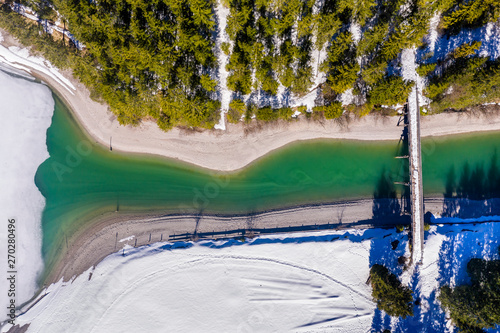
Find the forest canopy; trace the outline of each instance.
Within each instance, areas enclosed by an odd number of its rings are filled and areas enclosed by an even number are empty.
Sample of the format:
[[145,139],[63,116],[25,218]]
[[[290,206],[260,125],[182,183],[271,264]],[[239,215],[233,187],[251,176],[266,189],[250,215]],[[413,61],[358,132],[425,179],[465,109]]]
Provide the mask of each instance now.
[[[441,13],[439,28],[441,34],[452,35],[465,28],[473,28],[500,19],[499,1],[462,0],[416,1],[394,0],[270,0],[154,0],[150,1],[130,0],[23,0],[19,2],[35,11],[40,22],[31,24],[14,12],[14,1],[6,1],[0,12],[0,25],[44,55],[57,66],[70,69],[90,89],[93,96],[106,102],[122,124],[138,124],[145,119],[154,119],[162,129],[168,130],[175,126],[212,128],[219,121],[222,107],[226,109],[228,121],[235,123],[255,117],[259,121],[290,120],[299,107],[291,104],[304,105],[302,97],[315,95],[314,104],[309,101],[305,111],[321,110],[326,118],[338,118],[345,110],[362,115],[380,109],[383,105],[396,108],[405,102],[414,83],[403,79],[401,53],[403,48],[425,49],[431,21],[436,13]],[[417,73],[429,83],[422,92],[432,101],[426,108],[432,112],[463,109],[499,98],[499,60],[488,59],[478,53],[481,41],[469,41],[457,46],[443,59],[433,59],[432,52],[417,59]],[[42,23],[47,20],[62,22],[75,38],[71,41],[61,41],[46,33]],[[222,94],[230,94],[228,104],[221,106]],[[222,84],[220,71],[227,71],[227,83]],[[82,49],[75,48],[75,40],[86,46]],[[227,20],[223,30],[222,19]],[[220,12],[225,5],[225,15]]]
[[458,327],[460,332],[485,332],[485,329],[491,329],[500,324],[500,260],[486,260],[474,258],[469,261],[467,265],[467,272],[472,283],[465,285],[460,285],[453,288],[447,285],[441,287],[439,299],[444,309],[448,311],[453,321]]
[[[85,61],[75,61],[72,65],[77,76],[98,95],[105,99],[122,124],[137,124],[142,118],[151,117],[156,119],[161,129],[169,129],[176,125],[194,126],[211,128],[218,121],[220,105],[216,93],[218,82],[213,78],[218,66],[214,51],[214,32],[215,21],[213,17],[214,1],[189,0],[183,1],[157,0],[152,1],[114,0],[107,1],[53,0],[52,4],[67,22],[75,38],[84,43],[86,48],[81,56]],[[49,1],[27,1],[26,4],[36,9]]]

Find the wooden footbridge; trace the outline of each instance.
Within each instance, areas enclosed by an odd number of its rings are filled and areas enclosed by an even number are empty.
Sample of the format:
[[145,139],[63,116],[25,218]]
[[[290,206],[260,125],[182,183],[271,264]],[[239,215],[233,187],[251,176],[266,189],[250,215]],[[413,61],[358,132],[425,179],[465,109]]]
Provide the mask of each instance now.
[[420,264],[422,260],[424,240],[424,218],[422,172],[421,151],[420,118],[420,110],[418,98],[418,92],[415,86],[413,91],[404,107],[405,124],[408,132],[408,155],[402,156],[398,156],[398,158],[408,158],[409,162],[409,181],[405,183],[398,182],[398,184],[409,186],[409,210],[411,214],[411,259],[413,264]]

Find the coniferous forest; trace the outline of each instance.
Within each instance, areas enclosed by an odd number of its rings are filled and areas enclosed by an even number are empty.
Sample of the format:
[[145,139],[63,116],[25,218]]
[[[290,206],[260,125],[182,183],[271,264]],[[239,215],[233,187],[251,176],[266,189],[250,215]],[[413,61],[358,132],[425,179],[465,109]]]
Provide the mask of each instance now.
[[[70,69],[91,91],[94,98],[105,101],[123,124],[136,124],[145,119],[154,119],[160,128],[167,130],[175,126],[212,128],[219,120],[221,107],[226,108],[228,122],[273,121],[279,119],[291,119],[294,112],[299,111],[314,119],[336,118],[347,112],[360,117],[371,112],[388,111],[405,102],[415,82],[403,79],[401,51],[413,47],[417,53],[417,73],[427,82],[423,93],[430,101],[424,112],[436,113],[448,110],[458,111],[500,99],[500,61],[478,53],[482,41],[465,42],[439,59],[427,48],[431,22],[437,18],[437,30],[441,36],[454,36],[464,29],[473,29],[499,20],[500,2],[493,0],[324,0],[219,0],[156,0],[150,1],[128,0],[24,0],[19,2],[37,13],[40,22],[29,21],[15,11],[15,2],[5,1],[0,12],[0,25],[59,67]],[[84,47],[78,48],[68,40],[57,38],[43,30],[43,20],[63,22],[65,26]],[[229,106],[221,106],[221,94],[228,91],[231,95]],[[227,10],[225,30],[221,31],[222,16],[217,13],[221,7]],[[314,94],[314,105],[301,105],[301,98]],[[223,86],[220,81],[221,71],[227,71],[227,82]],[[287,103],[292,98],[300,102],[293,104]]]

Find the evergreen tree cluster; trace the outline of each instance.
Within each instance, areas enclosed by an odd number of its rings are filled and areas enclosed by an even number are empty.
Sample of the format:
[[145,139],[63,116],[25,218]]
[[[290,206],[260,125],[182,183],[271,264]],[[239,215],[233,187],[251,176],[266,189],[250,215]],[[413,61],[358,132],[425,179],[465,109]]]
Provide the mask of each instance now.
[[489,22],[496,22],[500,17],[500,2],[497,0],[458,0],[453,1],[442,1],[446,3],[446,10],[441,23],[442,28],[454,33],[459,31],[462,27],[476,27],[481,26]]
[[[388,71],[389,66],[396,68],[401,65],[399,57],[402,49],[420,46],[427,31],[430,19],[436,10],[439,10],[440,2],[391,0],[387,1],[364,0],[354,1],[341,0],[334,1],[326,0],[320,12],[321,17],[328,17],[332,28],[323,30],[329,35],[324,39],[327,46],[327,59],[322,63],[321,68],[327,75],[326,85],[323,89],[326,105],[339,99],[339,94],[351,89],[357,101],[364,101],[364,106],[351,105],[346,108],[354,111],[361,115],[365,114],[384,105],[392,105],[403,104],[411,91],[412,83],[404,81],[398,71]],[[317,45],[318,49],[323,46]]]
[[246,95],[259,88],[271,95],[275,95],[280,83],[286,88],[298,95],[307,93],[312,84],[312,69],[311,62],[313,17],[312,12],[313,1],[290,0],[280,1],[246,0],[229,0],[230,12],[226,30],[233,45],[226,68],[230,73],[228,80],[228,89]]
[[213,16],[214,1],[192,0],[156,0],[150,1],[128,0],[113,0],[109,1],[53,0],[54,6],[68,21],[72,32],[78,40],[83,41],[86,47],[86,63],[75,70],[78,76],[107,102],[123,124],[136,124],[143,118],[148,116],[157,120],[159,127],[166,130],[178,125],[205,127],[212,127],[218,120],[220,104],[216,97],[217,82],[213,78],[217,66],[217,60],[213,52],[214,44],[213,34],[215,22]]
[[402,285],[398,278],[393,274],[383,265],[375,264],[370,268],[370,280],[372,288],[372,295],[379,309],[385,311],[389,316],[402,317],[413,316],[413,298],[411,289]]
[[461,110],[475,105],[479,105],[500,98],[500,59],[493,60],[483,57],[469,57],[466,51],[463,55],[455,59],[452,64],[444,68],[441,72],[433,74],[429,76],[429,83],[426,89],[425,94],[432,100],[431,109],[434,112],[439,112],[445,110]]
[[489,261],[481,259],[471,259],[467,265],[467,271],[471,279],[471,283],[467,285],[460,285],[453,288],[447,285],[441,287],[439,299],[443,308],[448,311],[454,323],[459,329],[460,332],[486,332],[483,330],[494,328],[500,324],[500,260],[493,260]]

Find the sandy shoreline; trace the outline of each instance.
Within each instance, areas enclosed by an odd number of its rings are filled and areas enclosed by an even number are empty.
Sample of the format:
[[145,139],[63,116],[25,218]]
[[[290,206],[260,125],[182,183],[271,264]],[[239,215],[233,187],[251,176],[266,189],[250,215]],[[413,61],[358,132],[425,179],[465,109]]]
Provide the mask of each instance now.
[[[103,214],[68,237],[65,244],[61,245],[56,263],[45,280],[45,287],[60,280],[68,281],[95,266],[103,259],[113,253],[123,251],[125,245],[137,247],[162,241],[176,242],[197,241],[205,239],[219,239],[251,237],[260,235],[331,229],[378,228],[391,228],[399,224],[408,226],[410,222],[409,215],[385,215],[374,218],[374,207],[378,205],[387,206],[392,199],[359,199],[316,205],[307,205],[268,211],[251,215],[214,215],[143,213],[125,213],[117,212]],[[432,196],[424,199],[425,211],[437,216],[450,217],[450,200],[454,203],[453,207],[462,207],[457,217],[464,218],[474,218],[474,214],[487,215],[500,215],[500,199],[491,199],[487,200],[494,208],[488,212],[484,212],[484,200],[478,201],[463,199],[446,199],[441,196]]]
[[[150,244],[161,241],[195,241],[205,239],[218,239],[256,236],[260,234],[336,228],[370,227],[374,225],[372,208],[374,200],[368,199],[355,200],[319,205],[302,206],[269,211],[252,215],[197,215],[193,214],[179,215],[121,213],[119,212],[103,214],[68,238],[66,245],[62,244],[59,252],[60,256],[56,261],[55,266],[45,280],[45,286],[58,281],[62,278],[66,281],[85,272],[88,268],[96,265],[108,255],[122,250],[125,245],[136,247]],[[401,220],[393,220],[382,223],[379,221],[374,224],[378,226],[389,226],[397,224]]]
[[[347,123],[342,124],[334,120],[329,120],[322,123],[306,120],[304,115],[299,121],[281,122],[259,126],[255,124],[248,126],[241,124],[226,124],[226,131],[216,130],[204,130],[200,132],[189,132],[183,129],[175,128],[168,132],[161,131],[154,122],[146,121],[136,127],[120,125],[113,114],[108,110],[107,106],[93,101],[87,88],[67,73],[65,75],[77,89],[74,96],[56,82],[42,73],[34,72],[33,74],[48,84],[65,102],[73,112],[80,124],[95,141],[107,147],[111,138],[113,150],[127,152],[153,154],[186,162],[202,167],[222,171],[232,171],[242,168],[270,152],[295,141],[318,139],[381,140],[399,140],[403,128],[396,126],[400,117],[394,116],[370,115],[360,118],[353,118]],[[482,112],[450,113],[422,117],[422,136],[439,136],[480,131],[495,131],[500,129],[500,106],[491,105]]]
[[[304,115],[299,121],[280,122],[273,124],[258,125],[228,124],[226,131],[216,130],[206,130],[199,132],[191,132],[177,128],[167,132],[161,131],[154,122],[145,121],[136,127],[119,125],[115,115],[111,113],[106,105],[93,101],[87,88],[77,80],[68,71],[60,72],[77,88],[73,95],[68,89],[46,74],[32,69],[32,74],[50,86],[53,90],[70,108],[80,124],[95,141],[107,147],[112,137],[113,150],[128,152],[152,154],[180,160],[206,168],[227,171],[240,169],[260,157],[291,142],[297,141],[323,138],[363,140],[398,140],[403,128],[397,126],[399,117],[375,115],[370,115],[360,118],[352,118],[347,122],[329,120],[322,123],[306,120]],[[475,112],[447,113],[422,117],[422,136],[439,136],[480,131],[489,131],[500,130],[500,105],[490,105]],[[5,32],[1,30],[4,40],[0,44],[7,46],[17,45],[15,40]]]

